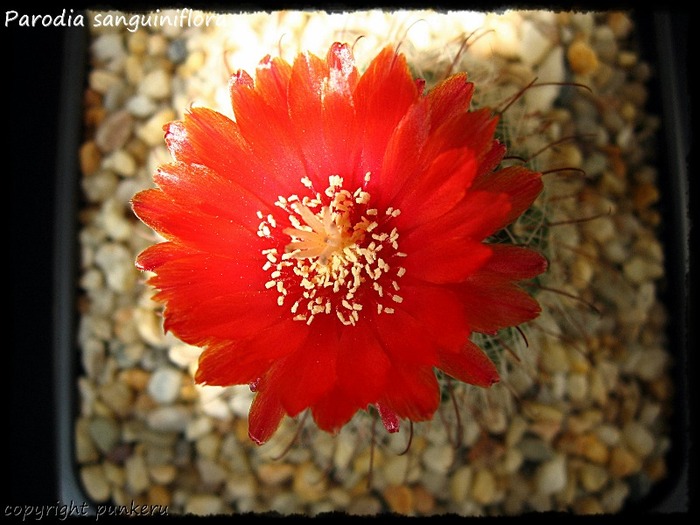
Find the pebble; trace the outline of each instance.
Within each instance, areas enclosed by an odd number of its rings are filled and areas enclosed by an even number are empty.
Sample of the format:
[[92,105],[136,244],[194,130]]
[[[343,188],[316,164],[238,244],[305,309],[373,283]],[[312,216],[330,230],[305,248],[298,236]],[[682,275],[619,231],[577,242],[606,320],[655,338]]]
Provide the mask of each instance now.
[[139,86],[139,93],[149,97],[155,100],[160,100],[168,97],[171,93],[171,82],[170,75],[165,71],[161,69],[156,69],[146,74]]
[[124,62],[124,74],[127,81],[130,86],[138,86],[142,81],[145,74],[144,69],[144,61],[142,57],[134,55],[129,55]]
[[629,489],[627,485],[620,482],[618,482],[613,484],[611,488],[603,493],[601,497],[601,505],[605,513],[611,514],[618,513],[622,508],[625,500],[629,493]]
[[100,386],[98,391],[101,400],[116,414],[121,417],[126,417],[131,411],[134,398],[133,394],[127,385],[119,381],[111,381]]
[[179,432],[185,430],[190,419],[190,411],[184,407],[176,405],[157,407],[150,411],[146,417],[146,421],[149,427],[155,430],[166,432]]
[[125,292],[131,288],[136,282],[136,272],[133,262],[133,256],[126,247],[119,243],[115,242],[110,242],[100,246],[95,256],[95,261],[98,267],[101,268],[105,276],[106,282],[110,289],[116,292]]
[[386,501],[391,512],[392,512],[404,515],[409,515],[413,514],[415,504],[413,492],[410,488],[404,485],[390,485],[383,491],[383,496]]
[[554,454],[550,445],[542,440],[532,437],[525,437],[518,443],[517,447],[524,459],[531,461],[540,462],[550,459]]
[[610,453],[610,462],[609,466],[611,474],[615,477],[619,478],[623,478],[639,471],[641,467],[641,460],[626,448],[621,446],[615,446]]
[[88,201],[92,203],[100,202],[113,195],[118,183],[118,179],[117,175],[110,171],[106,170],[101,170],[91,176],[82,179],[81,187]]
[[157,109],[157,104],[152,99],[145,95],[141,94],[137,94],[130,98],[125,105],[126,109],[134,116],[138,118],[145,118],[154,114]]
[[172,464],[156,464],[148,467],[149,473],[149,477],[155,482],[161,485],[167,485],[173,482],[177,475],[177,468]]
[[614,33],[610,27],[606,25],[598,25],[592,35],[591,41],[599,58],[609,64],[614,64],[616,56],[618,55],[618,45]]
[[131,135],[133,127],[133,118],[129,112],[125,110],[121,110],[115,112],[110,115],[100,124],[95,133],[95,143],[103,153],[108,153],[123,147]]
[[255,499],[258,487],[253,477],[247,474],[242,474],[236,473],[228,476],[225,487],[224,492],[226,499],[236,502],[240,512],[249,512],[253,510],[249,507]]
[[312,462],[305,462],[296,469],[293,480],[293,488],[294,492],[302,502],[316,502],[321,500],[325,495],[327,484],[327,478]]
[[580,515],[590,515],[603,514],[604,512],[603,508],[597,497],[584,497],[576,501],[573,506],[575,512]]
[[150,481],[149,479],[148,470],[143,456],[139,454],[135,454],[128,458],[125,462],[126,481],[128,489],[132,495],[138,495],[147,489]]
[[576,73],[582,75],[587,75],[595,72],[599,65],[598,58],[595,51],[583,40],[576,40],[568,47],[567,54],[567,59],[572,70]]
[[217,432],[211,432],[197,439],[195,446],[198,455],[206,458],[215,459],[221,450],[222,442],[222,438]]
[[421,485],[416,485],[413,489],[414,506],[417,513],[425,516],[429,516],[433,514],[436,506],[436,499],[426,488]]
[[390,456],[384,464],[383,475],[386,482],[390,485],[401,485],[405,481],[409,468],[409,464],[410,460],[408,454],[391,456]]
[[589,390],[588,378],[585,374],[577,373],[568,376],[567,389],[569,398],[572,402],[577,403],[585,402],[588,398]]
[[503,469],[505,473],[509,474],[513,474],[519,470],[522,465],[524,460],[524,456],[521,451],[517,448],[508,448],[503,457]]
[[546,54],[551,48],[553,43],[550,38],[546,36],[537,28],[537,24],[533,21],[528,20],[524,20],[521,25],[520,30],[521,34],[519,40],[520,44],[519,57],[522,62],[530,66],[539,64]]
[[352,501],[347,509],[348,514],[359,516],[374,516],[382,512],[382,503],[377,498],[370,496],[360,496]]
[[224,482],[227,476],[227,472],[223,467],[213,460],[205,457],[203,457],[196,460],[196,464],[201,480],[202,484],[212,487],[216,487]]
[[112,240],[117,241],[126,241],[132,233],[132,227],[128,220],[125,218],[123,206],[115,199],[109,197],[103,204],[100,211],[100,221],[105,231]]
[[100,150],[94,140],[91,140],[84,143],[81,147],[79,153],[80,165],[83,176],[88,176],[94,174],[100,166],[101,160],[101,155]]
[[429,469],[437,473],[446,474],[453,464],[455,459],[454,448],[448,444],[438,446],[430,446],[423,452],[423,464]]
[[85,418],[80,418],[76,420],[75,429],[75,458],[78,464],[82,464],[96,462],[99,458],[99,453],[90,434],[89,424],[89,420]]
[[168,357],[174,364],[183,369],[187,369],[192,363],[196,363],[199,357],[202,352],[202,348],[181,343],[171,345],[168,351]]
[[108,157],[104,159],[103,166],[104,167],[112,170],[119,175],[127,177],[133,176],[136,172],[136,163],[133,157],[125,150],[120,149],[115,151]]
[[158,368],[151,376],[147,389],[149,394],[156,401],[162,404],[168,404],[172,403],[177,399],[182,380],[181,373],[176,369],[169,367]]
[[625,443],[636,455],[643,458],[649,456],[654,449],[655,444],[653,436],[646,427],[639,423],[634,421],[630,421],[622,428],[622,436]]
[[173,110],[169,108],[166,108],[159,111],[149,118],[145,123],[140,126],[135,134],[149,146],[155,146],[163,144],[165,134],[162,127],[167,123],[175,119],[175,114]]
[[569,368],[569,363],[566,351],[562,343],[555,339],[550,338],[545,340],[546,342],[542,347],[540,355],[540,367],[544,370],[550,373],[568,372]]
[[188,497],[184,507],[184,513],[199,516],[208,516],[221,514],[224,510],[223,502],[219,496],[207,494],[195,494]]
[[609,479],[608,471],[603,466],[586,463],[582,466],[579,474],[582,487],[589,493],[595,493],[601,490],[605,486]]
[[535,475],[536,490],[541,494],[553,494],[563,490],[566,485],[567,479],[567,474],[566,461],[564,456],[558,454],[548,461],[540,465]]
[[452,501],[459,502],[466,500],[470,492],[473,476],[473,470],[470,466],[466,465],[458,468],[451,476],[449,484],[449,491]]
[[86,465],[80,469],[80,478],[82,486],[90,500],[99,503],[107,501],[110,496],[110,485],[106,477],[102,464]]
[[496,480],[493,474],[488,470],[478,470],[474,476],[473,483],[471,489],[471,496],[474,501],[482,505],[488,505],[492,503],[496,500],[497,492]]
[[108,453],[112,450],[119,440],[120,431],[117,423],[112,419],[101,417],[97,417],[90,420],[88,430],[93,442],[96,446],[98,450],[104,454]]
[[123,58],[125,54],[124,42],[120,33],[106,33],[99,36],[93,40],[90,49],[93,59],[100,62],[109,61]]
[[563,57],[564,53],[563,49],[559,47],[555,47],[549,52],[536,69],[536,77],[542,82],[546,82],[554,84],[526,91],[524,95],[525,102],[529,110],[536,111],[545,111],[559,95],[561,91],[561,87],[555,84],[564,81],[565,77]]
[[167,487],[160,485],[153,485],[149,487],[147,494],[147,504],[152,506],[156,506],[156,505],[162,509],[168,508],[171,505],[172,499],[171,493]]
[[292,465],[285,463],[265,463],[257,468],[257,474],[260,481],[266,485],[275,486],[283,484],[290,480],[294,475],[295,471]]
[[104,95],[108,93],[114,86],[119,85],[122,81],[118,75],[110,71],[104,70],[94,70],[89,74],[88,83],[91,89],[100,94]]

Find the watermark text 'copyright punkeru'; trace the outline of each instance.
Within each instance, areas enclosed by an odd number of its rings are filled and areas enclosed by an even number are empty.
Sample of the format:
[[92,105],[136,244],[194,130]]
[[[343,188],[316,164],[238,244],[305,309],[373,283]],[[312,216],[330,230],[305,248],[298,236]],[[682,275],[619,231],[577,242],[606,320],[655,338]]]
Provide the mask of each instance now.
[[57,519],[61,521],[74,517],[87,517],[94,516],[96,521],[103,517],[159,516],[168,516],[168,507],[161,505],[152,505],[138,504],[132,500],[131,505],[99,505],[92,507],[86,502],[78,504],[71,500],[70,504],[58,502],[54,505],[6,505],[4,509],[4,517],[9,518],[15,518],[24,521],[40,521],[44,519]]

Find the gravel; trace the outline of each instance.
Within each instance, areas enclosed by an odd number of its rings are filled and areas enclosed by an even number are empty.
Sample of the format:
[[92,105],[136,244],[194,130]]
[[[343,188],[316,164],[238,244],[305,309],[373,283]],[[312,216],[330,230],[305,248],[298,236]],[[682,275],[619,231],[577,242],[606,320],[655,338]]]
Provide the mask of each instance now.
[[[656,207],[660,196],[652,151],[659,119],[645,110],[653,68],[637,50],[635,21],[626,13],[509,12],[478,17],[421,12],[370,12],[343,14],[304,12],[242,14],[227,16],[228,27],[93,28],[84,115],[86,136],[79,153],[82,189],[79,346],[83,371],[77,379],[81,407],[75,422],[75,458],[86,497],[96,503],[167,505],[169,513],[203,515],[277,511],[283,514],[340,511],[355,515],[395,512],[411,516],[455,513],[462,515],[510,515],[550,510],[587,514],[618,513],[631,498],[638,500],[667,475],[668,427],[673,398],[669,369],[672,361],[664,335],[667,314],[657,295],[664,281],[664,251],[657,234],[664,221]],[[336,437],[323,434],[307,420],[297,442],[279,459],[295,435],[299,421],[285,420],[274,438],[260,448],[248,440],[246,415],[253,396],[246,387],[221,388],[193,385],[199,350],[163,333],[161,311],[134,265],[136,254],[159,238],[132,215],[128,202],[133,193],[150,186],[153,169],[170,159],[163,141],[163,124],[180,117],[189,104],[210,106],[230,115],[226,79],[238,67],[252,72],[260,57],[280,50],[288,60],[302,47],[321,54],[339,34],[356,42],[360,67],[384,43],[400,41],[410,63],[427,78],[439,78],[454,61],[454,70],[466,70],[476,85],[475,103],[498,107],[534,78],[550,85],[528,89],[503,115],[500,130],[515,155],[530,159],[537,170],[559,170],[544,176],[545,191],[533,209],[546,215],[548,228],[526,214],[510,231],[546,253],[551,263],[537,294],[544,311],[536,321],[499,335],[509,349],[499,360],[503,381],[488,391],[454,384],[455,405],[447,402],[433,422],[415,425],[411,448],[400,456],[409,438],[406,424],[397,435],[378,434],[371,452],[371,417],[360,413]],[[476,30],[465,53],[456,59],[461,40]],[[589,90],[560,84],[583,83]]]

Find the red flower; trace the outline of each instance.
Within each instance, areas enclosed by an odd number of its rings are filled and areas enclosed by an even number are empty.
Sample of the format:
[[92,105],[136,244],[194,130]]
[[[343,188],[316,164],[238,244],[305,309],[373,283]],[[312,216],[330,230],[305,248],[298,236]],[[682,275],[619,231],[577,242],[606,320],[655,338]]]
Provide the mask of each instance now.
[[292,63],[267,56],[257,68],[255,81],[244,71],[232,76],[230,86],[235,122],[210,109],[191,108],[183,120],[167,125],[165,139],[175,162],[160,167],[153,177],[158,187],[135,195],[132,208],[140,219],[167,239],[139,254],[137,267],[156,273],[148,282],[160,291],[154,297],[164,304],[165,327],[187,343],[204,347],[196,377],[197,382],[215,385],[249,384],[257,393],[250,411],[249,434],[262,444],[274,433],[283,415],[295,416],[309,407],[319,428],[336,432],[358,411],[374,404],[390,432],[398,429],[399,419],[429,420],[441,400],[435,368],[461,381],[485,387],[499,380],[497,370],[481,349],[468,340],[472,331],[488,333],[535,318],[540,306],[515,283],[542,273],[547,265],[542,255],[523,247],[484,244],[485,239],[517,218],[542,191],[541,175],[518,166],[495,171],[506,149],[493,138],[497,120],[488,109],[468,111],[473,88],[464,74],[455,74],[424,95],[422,81],[413,79],[403,56],[386,47],[361,75],[357,70],[349,46],[335,43],[324,60],[304,53]]

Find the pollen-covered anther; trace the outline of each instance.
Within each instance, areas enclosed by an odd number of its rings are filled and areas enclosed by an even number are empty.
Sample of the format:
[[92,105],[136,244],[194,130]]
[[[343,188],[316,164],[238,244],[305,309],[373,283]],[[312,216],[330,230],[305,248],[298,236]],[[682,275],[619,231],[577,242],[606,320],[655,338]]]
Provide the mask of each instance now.
[[[401,289],[397,281],[407,272],[403,267],[391,267],[392,257],[406,257],[404,253],[398,252],[398,229],[390,225],[391,221],[400,215],[400,210],[390,207],[380,214],[378,209],[369,207],[371,195],[368,189],[372,173],[365,173],[363,185],[351,192],[344,188],[344,178],[332,174],[328,179],[328,187],[322,192],[317,192],[308,176],[301,179],[301,184],[311,195],[278,197],[274,205],[286,212],[286,218],[258,212],[257,217],[261,220],[257,235],[278,242],[277,246],[263,250],[265,261],[262,269],[270,274],[264,288],[278,291],[277,303],[280,307],[288,303],[292,319],[310,325],[318,315],[334,315],[344,325],[354,327],[371,302],[370,313],[392,314],[395,310],[387,304],[402,303],[403,298],[395,293]],[[272,234],[279,227],[284,235]],[[387,287],[394,292],[385,293]]]

